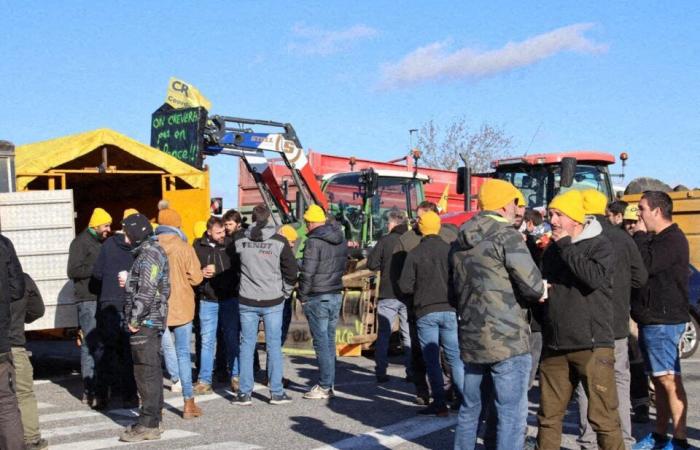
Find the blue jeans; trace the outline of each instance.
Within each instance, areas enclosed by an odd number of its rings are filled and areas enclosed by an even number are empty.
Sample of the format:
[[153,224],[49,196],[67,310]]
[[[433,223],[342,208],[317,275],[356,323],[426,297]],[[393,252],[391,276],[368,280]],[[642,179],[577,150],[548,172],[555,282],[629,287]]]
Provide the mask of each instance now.
[[175,383],[179,381],[179,369],[178,362],[172,335],[167,326],[163,333],[161,341],[161,349],[165,363],[166,368],[171,382]]
[[212,376],[217,344],[217,332],[219,313],[219,303],[216,301],[209,301],[203,298],[199,303],[199,316],[200,328],[201,350],[201,357],[199,367],[199,382],[210,384],[212,383]]
[[238,298],[219,300],[219,321],[222,326],[228,367],[231,377],[238,377],[240,372],[239,365],[239,358],[241,335],[239,305]]
[[329,389],[333,387],[335,379],[336,337],[336,328],[342,302],[342,294],[331,293],[311,296],[303,303],[303,310],[307,318],[318,363],[320,375],[318,384],[325,389]]
[[253,356],[257,341],[259,319],[264,321],[265,337],[268,361],[267,368],[271,394],[280,395],[285,392],[282,384],[283,364],[281,340],[284,302],[274,306],[266,307],[258,307],[243,305],[239,305],[241,332],[240,359],[240,393],[250,395],[254,387]]
[[95,391],[95,365],[94,354],[97,348],[99,341],[96,329],[96,319],[97,301],[84,301],[76,303],[77,309],[79,326],[83,334],[83,338],[81,348],[81,373],[85,391],[90,395],[94,395]]
[[191,347],[192,327],[192,322],[182,325],[169,328],[173,333],[179,371],[180,380],[182,385],[184,399],[186,400],[193,397],[192,374]]
[[452,376],[452,383],[457,392],[461,394],[464,377],[464,370],[460,355],[457,328],[457,320],[456,313],[446,311],[429,313],[417,319],[418,336],[434,401],[437,406],[441,407],[446,405],[446,398],[444,388],[444,380],[440,360],[440,347],[443,348],[445,358],[450,368]]
[[493,389],[494,403],[498,420],[496,438],[496,448],[500,450],[517,450],[523,448],[526,429],[528,400],[527,395],[529,379],[533,356],[529,353],[512,357],[500,362],[489,364],[482,364],[464,363],[463,382],[463,401],[459,413],[455,439],[455,449],[475,449],[478,425],[481,411],[482,397],[481,385],[484,378],[489,372],[493,383]]
[[399,327],[401,335],[401,339],[404,355],[404,362],[406,369],[406,375],[411,377],[411,360],[412,360],[410,331],[408,320],[408,313],[406,305],[397,299],[380,299],[377,306],[378,322],[378,334],[375,349],[376,375],[386,375],[388,363],[388,355],[389,343],[392,332],[392,326],[396,317],[399,316]]

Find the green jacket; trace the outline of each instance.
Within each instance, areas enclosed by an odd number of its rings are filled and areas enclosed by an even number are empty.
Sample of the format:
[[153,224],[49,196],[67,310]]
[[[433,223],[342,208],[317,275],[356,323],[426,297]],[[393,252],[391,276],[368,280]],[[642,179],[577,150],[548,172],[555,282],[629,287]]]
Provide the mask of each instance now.
[[529,326],[527,318],[527,303],[539,301],[545,291],[540,272],[533,260],[520,233],[504,218],[494,212],[483,211],[462,226],[458,239],[453,246],[450,258],[459,319],[459,336],[461,356],[465,362],[487,364],[501,361],[529,352]]

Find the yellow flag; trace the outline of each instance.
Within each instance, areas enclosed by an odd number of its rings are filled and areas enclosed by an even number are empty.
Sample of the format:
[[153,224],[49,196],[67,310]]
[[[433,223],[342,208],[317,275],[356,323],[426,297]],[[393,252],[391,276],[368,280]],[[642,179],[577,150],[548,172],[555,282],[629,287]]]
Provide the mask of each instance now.
[[438,210],[442,214],[447,212],[448,210],[449,183],[445,187],[445,188],[437,205]]
[[177,109],[184,108],[204,107],[209,112],[211,107],[211,102],[192,85],[182,80],[172,77],[170,77],[166,98],[166,102]]

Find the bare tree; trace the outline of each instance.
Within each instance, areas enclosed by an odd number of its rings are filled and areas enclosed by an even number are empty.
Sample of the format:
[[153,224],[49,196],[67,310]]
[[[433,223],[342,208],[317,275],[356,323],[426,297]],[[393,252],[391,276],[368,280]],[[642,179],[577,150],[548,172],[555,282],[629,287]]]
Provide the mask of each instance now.
[[513,139],[500,127],[484,123],[476,130],[472,131],[469,127],[466,118],[460,118],[448,126],[443,132],[440,127],[431,120],[423,125],[418,134],[417,141],[418,147],[422,152],[422,159],[425,166],[454,170],[462,164],[460,153],[465,155],[473,172],[484,172],[488,170],[492,160],[508,155]]

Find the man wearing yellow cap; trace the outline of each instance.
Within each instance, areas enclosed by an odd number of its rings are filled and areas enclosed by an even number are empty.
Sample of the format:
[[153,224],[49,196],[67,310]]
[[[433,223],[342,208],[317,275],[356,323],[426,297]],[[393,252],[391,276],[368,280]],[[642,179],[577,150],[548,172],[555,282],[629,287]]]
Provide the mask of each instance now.
[[[530,333],[527,317],[527,304],[538,302],[545,292],[542,278],[520,234],[513,226],[522,194],[512,184],[502,180],[492,179],[484,183],[479,192],[479,203],[482,211],[462,226],[451,256],[453,282],[459,315],[459,342],[462,362],[464,399],[460,410],[455,439],[455,449],[473,449],[476,445],[477,431],[483,403],[490,402],[492,411],[498,419],[487,421],[486,437],[492,440],[494,435],[497,442],[485,442],[487,446],[502,449],[522,449],[525,439],[527,420],[527,393],[532,362],[529,339]],[[491,378],[493,386],[482,399],[482,381]]]
[[624,214],[622,220],[622,227],[630,236],[634,236],[637,231],[646,231],[643,222],[639,221],[638,212],[639,211],[637,203],[630,203],[625,209]]
[[98,339],[95,331],[96,323],[96,295],[90,291],[89,287],[95,262],[99,254],[102,243],[109,235],[111,230],[112,217],[103,208],[94,208],[87,228],[79,234],[70,244],[67,271],[68,277],[72,280],[74,287],[74,297],[77,308],[79,326],[82,334],[81,357],[81,372],[84,388],[82,401],[92,407],[95,396],[95,369],[94,354]]
[[422,238],[419,245],[408,253],[399,280],[398,287],[403,294],[412,295],[412,308],[416,318],[418,336],[433,396],[433,403],[418,413],[425,415],[448,416],[448,412],[443,374],[440,362],[440,347],[444,349],[444,354],[451,371],[453,385],[460,396],[464,377],[463,367],[459,355],[459,346],[457,332],[457,318],[450,293],[449,282],[449,256],[450,247],[439,235],[441,224],[440,218],[434,211],[427,211],[419,218],[418,227]]
[[543,275],[549,286],[544,322],[544,346],[540,372],[541,400],[538,415],[539,426],[538,447],[542,449],[560,448],[562,424],[570,398],[577,384],[581,381],[589,401],[588,417],[597,435],[597,445],[602,449],[623,450],[624,446],[620,423],[614,368],[613,296],[614,247],[602,233],[602,225],[593,217],[586,217],[583,195],[577,190],[571,190],[555,197],[549,205],[554,243],[547,248],[543,256]]
[[303,397],[307,399],[326,399],[334,396],[335,365],[336,347],[335,343],[336,327],[340,311],[342,299],[341,292],[343,288],[342,278],[347,262],[348,248],[341,227],[336,223],[328,223],[325,213],[318,205],[310,205],[303,216],[308,232],[303,257],[299,283],[299,298],[303,305],[303,310],[307,318],[319,367],[319,380]]
[[[607,197],[599,190],[589,189],[582,192],[584,210],[587,216],[593,216],[602,227],[602,234],[611,242],[615,256],[614,260],[612,297],[613,303],[613,332],[615,340],[615,379],[619,403],[619,411],[625,448],[630,448],[635,441],[632,435],[630,409],[630,363],[628,353],[628,337],[630,333],[630,300],[632,289],[638,289],[646,284],[648,275],[638,248],[632,238],[618,226],[613,225],[606,216]],[[578,442],[585,448],[597,448],[596,436],[587,418],[588,402],[582,383],[579,383],[576,392],[580,415],[580,435]]]

